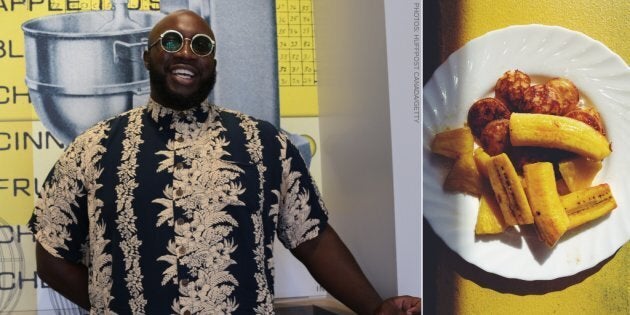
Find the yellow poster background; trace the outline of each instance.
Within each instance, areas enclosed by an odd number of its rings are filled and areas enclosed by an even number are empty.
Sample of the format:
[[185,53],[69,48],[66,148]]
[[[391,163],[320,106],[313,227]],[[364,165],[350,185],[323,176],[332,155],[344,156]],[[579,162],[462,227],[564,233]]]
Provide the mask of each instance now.
[[[0,313],[9,312],[43,310],[43,306],[38,302],[37,289],[45,285],[36,276],[33,238],[26,225],[31,215],[37,190],[41,185],[50,169],[63,150],[63,145],[41,124],[31,101],[25,81],[24,34],[20,26],[26,21],[44,16],[92,10],[111,10],[112,6],[110,0],[66,0],[6,1],[0,0],[0,308]],[[316,148],[319,140],[317,96],[317,85],[312,0],[276,0],[277,15],[279,90],[281,123],[288,132],[302,135],[311,141],[311,149]],[[128,8],[140,10],[159,10],[159,0],[130,0]],[[311,170],[319,183],[320,166],[318,160],[314,155]]]

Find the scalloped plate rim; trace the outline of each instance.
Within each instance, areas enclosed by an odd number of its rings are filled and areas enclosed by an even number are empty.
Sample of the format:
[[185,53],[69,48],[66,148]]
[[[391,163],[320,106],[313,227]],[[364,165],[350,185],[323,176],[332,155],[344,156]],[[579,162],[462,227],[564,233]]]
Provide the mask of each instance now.
[[[618,97],[630,103],[630,82],[630,70],[621,57],[600,42],[582,33],[559,26],[533,25],[515,25],[489,32],[472,40],[451,55],[438,68],[424,87],[423,106],[423,208],[424,216],[440,238],[464,259],[486,271],[508,278],[527,280],[549,280],[570,276],[593,267],[613,254],[630,239],[630,210],[627,197],[620,192],[630,191],[630,187],[615,171],[624,152],[630,155],[630,149],[625,141],[619,141],[622,134],[630,131],[629,127],[625,126],[630,119],[630,108],[620,102],[604,108],[599,107],[610,134],[614,152],[604,163],[603,176],[597,177],[602,181],[613,180],[612,189],[619,206],[607,217],[590,224],[579,233],[575,233],[560,242],[547,256],[535,257],[539,249],[532,250],[528,246],[538,246],[529,239],[532,234],[527,234],[514,242],[514,233],[508,234],[514,244],[510,245],[500,242],[505,240],[476,241],[470,234],[474,234],[474,220],[476,216],[460,209],[479,204],[475,198],[459,194],[447,194],[440,189],[445,170],[437,168],[429,149],[430,140],[434,133],[447,127],[455,128],[462,125],[465,120],[465,113],[475,97],[466,94],[476,94],[477,99],[486,96],[502,72],[511,68],[504,69],[494,78],[494,82],[487,81],[497,73],[484,76],[476,72],[474,78],[481,77],[486,79],[471,83],[464,80],[468,74],[461,74],[461,68],[469,71],[478,65],[473,62],[486,62],[494,56],[480,56],[479,49],[485,54],[495,54],[489,50],[500,44],[489,39],[504,38],[503,46],[519,38],[508,37],[515,34],[526,34],[525,43],[541,44],[535,52],[548,53],[545,49],[559,43],[553,42],[547,46],[544,38],[533,38],[543,33],[550,37],[566,39],[569,45],[574,41],[579,42],[578,48],[565,53],[572,54],[582,53],[584,58],[574,58],[571,62],[579,64],[589,57],[611,63],[607,67],[615,67],[611,73],[619,76],[620,85],[629,87],[620,91]],[[600,102],[611,98],[595,88],[595,81],[588,81],[590,73],[597,72],[598,68],[573,69],[568,64],[563,71],[561,63],[534,74],[548,76],[562,76],[574,80],[584,95],[593,102]],[[594,254],[582,253],[582,248],[573,244],[591,237],[606,248],[593,250]],[[503,63],[524,65],[528,62],[500,59],[493,59],[496,68]],[[600,234],[601,230],[612,226],[617,228],[608,240]],[[521,264],[514,262],[509,256],[518,251]],[[437,210],[435,208],[457,204],[456,209]],[[566,265],[558,264],[560,254],[565,255]],[[482,256],[495,254],[491,261]],[[552,55],[566,52],[551,50]],[[560,42],[556,49],[562,49],[564,42]],[[469,226],[457,226],[463,222]],[[530,68],[542,67],[536,64]],[[524,47],[515,47],[522,51]],[[468,56],[472,52],[478,55]]]

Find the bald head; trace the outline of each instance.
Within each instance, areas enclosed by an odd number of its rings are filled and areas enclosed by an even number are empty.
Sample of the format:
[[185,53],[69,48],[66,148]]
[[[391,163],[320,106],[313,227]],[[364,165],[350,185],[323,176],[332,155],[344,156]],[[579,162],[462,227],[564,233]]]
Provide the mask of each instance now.
[[203,18],[193,11],[183,9],[172,12],[162,19],[154,26],[149,35],[149,43],[154,42],[165,31],[171,29],[178,30],[178,27],[188,28],[196,34],[204,34],[208,35],[214,39],[214,35],[210,27]]

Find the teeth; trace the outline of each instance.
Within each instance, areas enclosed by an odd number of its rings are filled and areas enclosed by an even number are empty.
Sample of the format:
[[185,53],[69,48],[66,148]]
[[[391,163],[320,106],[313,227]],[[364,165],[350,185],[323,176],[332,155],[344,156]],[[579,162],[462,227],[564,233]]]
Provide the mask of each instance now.
[[184,69],[177,69],[173,71],[173,74],[180,76],[188,77],[189,78],[194,76],[194,73],[191,71]]

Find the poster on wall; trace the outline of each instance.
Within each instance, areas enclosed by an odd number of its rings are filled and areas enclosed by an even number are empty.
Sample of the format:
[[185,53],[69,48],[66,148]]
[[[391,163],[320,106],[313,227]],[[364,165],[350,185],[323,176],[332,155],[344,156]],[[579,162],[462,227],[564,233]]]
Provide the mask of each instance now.
[[[153,25],[168,13],[180,9],[190,9],[202,16],[212,27],[221,46],[217,51],[218,67],[217,83],[209,98],[211,102],[266,120],[280,127],[280,123],[295,127],[293,138],[311,165],[311,169],[317,181],[319,170],[318,160],[313,155],[318,129],[299,130],[303,118],[317,126],[312,25],[311,1],[218,1],[184,0],[172,1],[142,0],[41,0],[37,1],[0,1],[0,313],[36,310],[55,313],[59,310],[72,310],[79,312],[78,308],[47,287],[37,276],[34,253],[35,241],[27,226],[39,188],[51,167],[72,139],[97,122],[146,103],[149,95],[149,79],[142,60],[142,52],[147,48],[147,37]],[[302,287],[292,291],[291,281],[281,281],[276,288],[282,297],[326,294],[283,248],[278,250],[276,263],[288,268],[296,268]],[[281,109],[282,94],[287,104]]]

